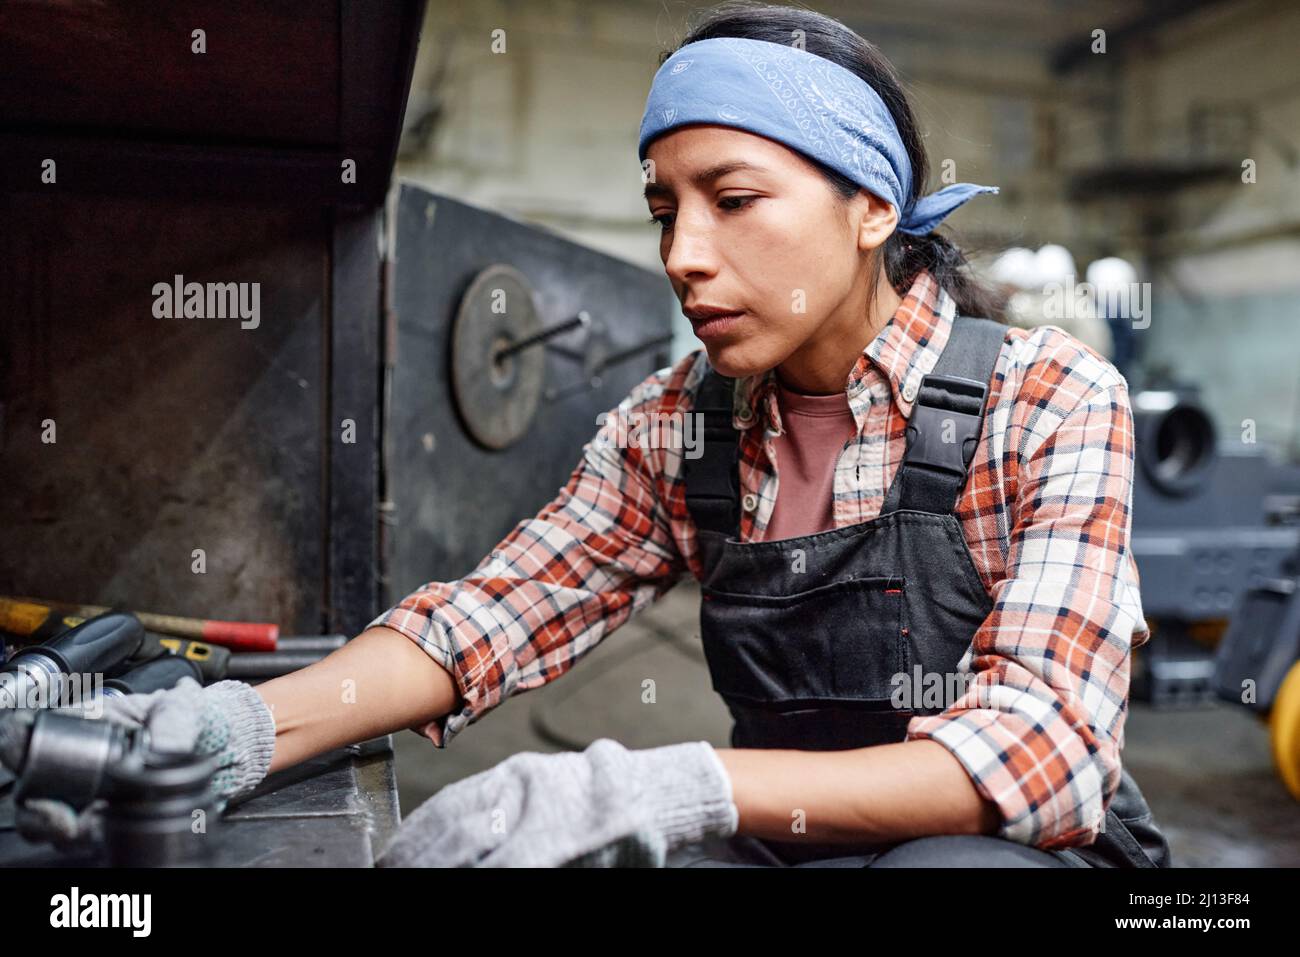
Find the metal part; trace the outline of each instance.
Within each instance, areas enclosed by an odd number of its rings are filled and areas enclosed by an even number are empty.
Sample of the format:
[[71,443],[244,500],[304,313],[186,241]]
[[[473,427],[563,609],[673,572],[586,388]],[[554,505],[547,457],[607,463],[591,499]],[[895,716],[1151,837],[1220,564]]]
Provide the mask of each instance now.
[[[562,403],[540,402],[528,431],[506,450],[488,449],[467,431],[453,401],[450,325],[472,280],[490,263],[508,263],[525,275],[536,294],[542,323],[534,332],[587,311],[593,326],[608,327],[609,354],[668,332],[679,305],[663,275],[579,245],[553,232],[404,183],[398,189],[392,302],[401,339],[391,380],[391,403],[386,417],[385,508],[380,517],[388,531],[385,553],[385,607],[430,580],[455,580],[475,566],[524,517],[535,514],[566,482],[600,424],[599,414],[617,405],[637,383],[669,361],[653,351],[605,369],[595,390],[580,376],[592,332],[575,327],[511,358],[539,357],[545,362],[544,384],[561,386],[580,379],[580,394]],[[436,216],[430,221],[425,210],[436,202]],[[298,633],[321,630],[293,625]],[[457,506],[472,500],[472,510]]]
[[1216,432],[1209,415],[1193,398],[1179,391],[1140,391],[1133,400],[1136,458],[1151,483],[1167,495],[1184,495],[1196,489],[1204,482],[1215,459]]
[[[157,866],[201,863],[211,857],[214,848],[209,831],[219,823],[211,781],[217,762],[211,755],[159,754],[149,748],[148,733],[105,720],[93,720],[73,714],[42,709],[37,715],[15,713],[8,716],[9,721],[32,720],[23,755],[5,754],[20,770],[13,798],[16,805],[35,798],[58,800],[80,812],[102,797],[106,803],[103,813],[104,837],[110,865],[117,866]],[[204,826],[195,829],[196,811],[204,815]]]
[[1300,802],[1300,661],[1291,667],[1279,689],[1275,703],[1269,715],[1270,739],[1275,766],[1289,792]]
[[[215,867],[368,867],[389,839],[400,821],[391,737],[387,735],[368,742],[335,749],[271,774],[253,794],[228,808],[221,816],[220,831],[211,865]],[[65,866],[72,863],[100,866],[107,861],[104,847],[88,846],[77,849],[76,857],[51,845],[30,843],[14,830],[12,793],[0,793],[0,866]]]
[[[1300,467],[1278,459],[1269,449],[1228,441],[1216,444],[1213,426],[1193,387],[1138,391],[1133,398],[1135,445],[1131,549],[1141,577],[1143,611],[1154,633],[1136,660],[1131,691],[1133,698],[1163,705],[1208,705],[1232,683],[1240,699],[1240,678],[1248,676],[1265,686],[1256,667],[1266,652],[1251,637],[1278,602],[1260,590],[1260,583],[1283,576],[1288,558],[1300,549],[1300,524],[1287,518],[1300,486]],[[1216,645],[1232,660],[1215,663]]]
[[42,710],[33,722],[25,756],[21,761],[15,796],[16,801],[39,797],[62,800],[78,810],[87,806],[103,791],[105,770],[135,746],[138,737],[122,725],[108,721],[91,719],[57,711]]
[[456,407],[469,434],[487,449],[502,450],[515,443],[529,429],[541,398],[545,368],[544,354],[539,350],[524,348],[510,353],[510,346],[532,344],[543,331],[531,285],[519,270],[503,264],[493,264],[478,274],[462,297],[452,331],[451,364],[451,384]]
[[104,842],[111,867],[201,866],[213,858],[221,822],[210,780],[216,769],[216,759],[205,755],[165,756],[146,751],[135,751],[108,767],[106,777],[108,802],[104,814]]
[[226,675],[232,679],[269,678],[278,677],[304,668],[321,660],[329,654],[329,650],[318,651],[255,653],[231,655]]
[[[584,380],[567,386],[547,389],[545,395],[546,401],[554,401],[599,388],[603,385],[603,373],[608,369],[629,360],[637,358],[654,349],[664,347],[671,343],[674,337],[671,333],[659,336],[611,353],[607,335],[602,324],[594,321],[581,354],[576,356],[582,360]],[[574,353],[567,353],[574,358]]]
[[4,672],[0,674],[0,707],[9,708],[27,707],[29,702],[42,702],[51,707],[58,707],[62,683],[59,679],[62,673],[59,663],[49,656],[25,649],[12,656]]
[[279,641],[278,651],[288,653],[332,651],[342,647],[347,643],[347,636],[340,634],[334,635],[315,635],[282,637]]
[[1285,675],[1300,656],[1300,576],[1293,578],[1275,578],[1262,581],[1244,595],[1218,648],[1215,663],[1215,690],[1219,697],[1232,703],[1241,704],[1262,715],[1271,709]]
[[519,341],[514,344],[497,351],[495,358],[499,359],[507,357],[525,349],[531,348],[543,343],[557,336],[578,328],[590,328],[592,321],[587,311],[583,311],[573,318],[544,329]]

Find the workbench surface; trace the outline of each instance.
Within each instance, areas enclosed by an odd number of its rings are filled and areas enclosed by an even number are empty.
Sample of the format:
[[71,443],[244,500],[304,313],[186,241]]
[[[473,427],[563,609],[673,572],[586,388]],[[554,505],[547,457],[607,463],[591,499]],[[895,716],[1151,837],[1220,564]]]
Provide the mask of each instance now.
[[[268,776],[251,797],[228,809],[217,828],[215,856],[205,867],[369,867],[386,844],[400,820],[391,735],[371,741],[338,749]],[[26,842],[13,827],[12,784],[0,794],[0,866],[106,866],[102,852],[88,847],[85,853],[65,853],[49,845]]]

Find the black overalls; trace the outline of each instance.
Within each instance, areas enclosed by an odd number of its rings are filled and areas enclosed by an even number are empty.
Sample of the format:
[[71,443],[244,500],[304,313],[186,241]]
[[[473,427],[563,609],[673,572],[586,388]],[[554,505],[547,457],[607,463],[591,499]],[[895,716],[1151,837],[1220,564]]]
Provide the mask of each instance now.
[[[701,384],[695,409],[705,417],[703,456],[685,460],[687,506],[697,527],[702,573],[701,631],[711,678],[734,718],[732,747],[838,750],[902,741],[912,716],[937,713],[944,708],[895,708],[894,675],[952,675],[992,607],[953,513],[980,435],[987,393],[1006,328],[992,321],[958,316],[936,368],[923,379],[909,421],[906,453],[876,518],[851,526],[785,540],[743,543],[739,539],[738,433],[732,424],[734,382],[711,369]],[[1127,770],[1095,844],[1058,852],[1076,865],[1135,867],[1168,866],[1168,848]],[[790,842],[761,841],[786,864],[858,854],[865,864],[890,845],[815,845],[793,838]]]

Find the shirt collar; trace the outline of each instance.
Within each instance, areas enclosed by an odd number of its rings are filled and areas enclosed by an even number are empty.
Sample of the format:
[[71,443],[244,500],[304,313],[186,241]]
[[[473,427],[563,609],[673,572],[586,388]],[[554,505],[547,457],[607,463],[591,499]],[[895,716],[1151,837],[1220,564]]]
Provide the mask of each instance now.
[[[865,377],[873,364],[889,383],[894,402],[905,419],[909,418],[922,378],[933,370],[949,336],[956,309],[955,301],[934,279],[930,271],[922,270],[904,296],[897,311],[865,348],[849,375],[845,388],[850,405],[856,412],[862,404],[861,397],[868,384]],[[743,431],[759,420],[775,433],[781,431],[777,406],[775,371],[771,369],[757,375],[738,378],[735,383],[732,424]]]

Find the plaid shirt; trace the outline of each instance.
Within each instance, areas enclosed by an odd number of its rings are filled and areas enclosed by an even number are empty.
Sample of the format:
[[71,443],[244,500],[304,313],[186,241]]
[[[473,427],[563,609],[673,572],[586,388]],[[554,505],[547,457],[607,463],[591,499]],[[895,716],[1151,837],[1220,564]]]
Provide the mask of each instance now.
[[[950,750],[1001,814],[1000,836],[1047,849],[1092,843],[1118,785],[1130,676],[1130,650],[1149,638],[1141,607],[1136,566],[1129,548],[1134,434],[1126,381],[1108,361],[1057,327],[1028,329],[1008,328],[990,388],[986,424],[955,512],[976,568],[994,604],[958,668],[974,675],[964,694],[942,713],[912,718],[906,739],[931,738]],[[675,585],[685,572],[701,577],[693,524],[684,499],[682,443],[612,442],[603,428],[585,449],[565,488],[534,517],[520,522],[475,569],[458,581],[427,583],[374,621],[410,637],[451,673],[463,699],[463,708],[417,729],[439,747],[507,697],[558,678],[598,642]],[[846,393],[860,433],[841,454],[833,479],[836,528],[875,518],[905,449],[905,424],[922,377],[935,366],[951,330],[955,301],[922,271],[890,321],[868,345],[849,376]],[[761,541],[779,491],[771,440],[781,429],[773,371],[737,380],[734,423],[741,431],[741,541]],[[708,361],[699,349],[640,383],[610,415],[689,413]]]

